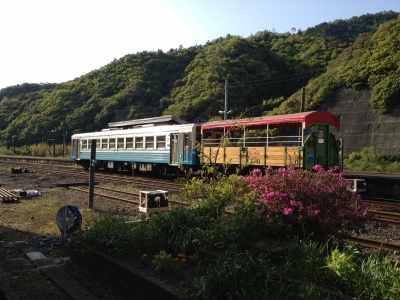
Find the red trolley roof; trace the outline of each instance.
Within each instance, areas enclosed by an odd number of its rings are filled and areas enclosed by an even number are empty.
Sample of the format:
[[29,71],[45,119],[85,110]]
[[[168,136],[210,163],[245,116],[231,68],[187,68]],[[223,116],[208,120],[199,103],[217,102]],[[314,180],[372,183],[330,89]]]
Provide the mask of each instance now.
[[200,124],[201,129],[224,128],[229,128],[241,126],[246,127],[258,128],[265,127],[268,125],[285,126],[300,126],[303,122],[306,128],[307,127],[317,123],[326,123],[335,126],[339,131],[340,127],[340,117],[337,117],[332,114],[328,112],[322,111],[308,111],[310,112],[305,112],[281,115],[267,116],[258,117],[233,120],[216,121]]

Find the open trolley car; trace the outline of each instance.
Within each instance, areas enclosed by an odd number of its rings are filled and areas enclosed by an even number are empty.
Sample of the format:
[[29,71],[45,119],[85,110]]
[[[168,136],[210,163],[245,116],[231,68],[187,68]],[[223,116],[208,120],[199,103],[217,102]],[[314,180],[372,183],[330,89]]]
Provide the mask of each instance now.
[[200,125],[205,157],[204,163],[211,163],[235,165],[243,165],[265,167],[285,167],[293,164],[300,168],[310,169],[316,165],[328,168],[340,165],[341,143],[331,131],[340,129],[340,119],[329,112],[316,111],[281,115],[257,117],[245,119],[208,122]]

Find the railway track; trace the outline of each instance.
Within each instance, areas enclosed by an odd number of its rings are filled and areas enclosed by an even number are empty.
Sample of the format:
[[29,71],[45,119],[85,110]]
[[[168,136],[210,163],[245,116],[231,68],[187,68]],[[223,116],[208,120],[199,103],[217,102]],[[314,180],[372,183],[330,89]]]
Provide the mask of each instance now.
[[[140,204],[139,203],[139,194],[138,194],[111,189],[99,187],[95,187],[95,190],[94,195],[112,200],[117,201],[128,203],[134,205]],[[89,189],[78,188],[80,187],[67,186],[68,189],[76,191],[85,193],[89,193]],[[98,191],[101,190],[105,190],[113,192],[111,193],[113,194],[101,193]],[[114,194],[122,194],[125,196],[129,194],[130,198],[123,197],[121,196],[117,196]]]
[[[94,195],[116,201],[124,202],[136,206],[139,204],[139,192],[131,192],[119,190],[111,188],[95,186],[95,190]],[[89,189],[81,188],[82,187],[68,186],[67,184],[66,188],[76,191],[84,193],[89,193]],[[186,202],[176,200],[169,198],[169,203],[179,205],[189,206],[190,205]]]
[[389,201],[386,199],[374,199],[376,200],[363,199],[362,201],[367,204],[370,209],[378,210],[383,211],[399,212],[400,214],[400,202],[398,201]]
[[387,212],[383,211],[369,210],[368,213],[373,216],[374,220],[376,221],[385,223],[385,224],[397,227],[400,227],[400,214],[398,213]]
[[[177,193],[184,185],[181,183],[177,183],[170,180],[136,176],[134,177],[122,174],[111,174],[103,172],[95,172],[95,180],[101,183],[130,184],[139,188],[140,189],[158,189],[167,190],[171,193]],[[41,163],[23,162],[16,162],[8,160],[5,161],[0,159],[2,166],[6,166],[12,168],[18,168],[25,171],[22,172],[34,172],[32,173],[40,172],[54,174],[69,177],[73,176],[78,182],[89,182],[89,173],[81,168],[80,167]]]
[[393,252],[397,253],[396,254],[400,253],[400,244],[389,243],[387,242],[361,237],[350,237],[346,239],[347,242],[356,244],[371,248],[388,251]]

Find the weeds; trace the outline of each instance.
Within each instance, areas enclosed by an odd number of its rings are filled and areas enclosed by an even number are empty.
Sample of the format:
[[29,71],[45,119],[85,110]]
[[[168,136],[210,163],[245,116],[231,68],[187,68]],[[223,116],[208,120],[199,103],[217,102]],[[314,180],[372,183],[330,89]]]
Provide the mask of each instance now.
[[85,232],[85,240],[92,246],[100,250],[118,257],[127,257],[131,252],[135,252],[135,236],[133,233],[133,226],[125,217],[106,216],[101,218],[95,219],[88,223]]

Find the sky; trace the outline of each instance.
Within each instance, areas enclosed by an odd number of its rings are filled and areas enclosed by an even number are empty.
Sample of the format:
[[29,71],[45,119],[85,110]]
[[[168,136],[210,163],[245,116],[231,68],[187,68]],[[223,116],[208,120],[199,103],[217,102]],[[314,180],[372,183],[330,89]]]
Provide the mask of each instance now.
[[293,28],[304,30],[322,23],[390,10],[400,13],[400,0],[139,0],[1,0],[0,5],[0,88],[25,83],[57,83],[69,81],[86,74],[126,55],[144,51],[166,51],[182,47],[186,48],[196,45],[201,45],[228,34],[241,36],[245,38],[260,31],[268,30],[280,33],[291,32]]

